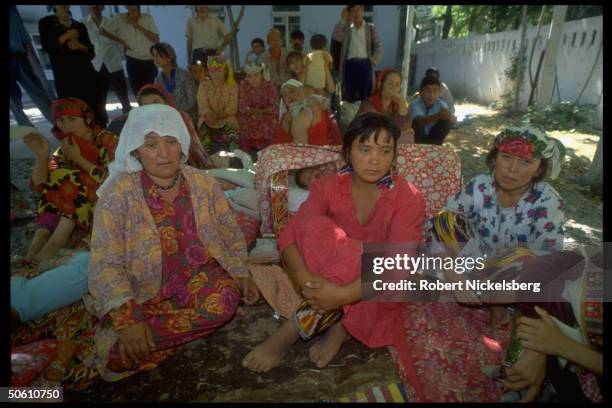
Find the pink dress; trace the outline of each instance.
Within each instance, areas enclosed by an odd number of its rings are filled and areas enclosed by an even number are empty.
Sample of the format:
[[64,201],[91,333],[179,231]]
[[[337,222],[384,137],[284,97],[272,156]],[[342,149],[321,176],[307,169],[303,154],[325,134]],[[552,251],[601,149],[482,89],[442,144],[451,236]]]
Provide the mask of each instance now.
[[[264,80],[260,88],[254,88],[246,79],[240,83],[238,112],[238,119],[240,127],[240,145],[242,150],[258,149],[262,149],[268,146],[271,142],[276,128],[278,124],[279,94],[277,87],[273,82]],[[249,109],[270,109],[270,113],[262,116],[254,116],[249,113]]]
[[[337,174],[321,178],[311,185],[308,199],[291,219],[279,238],[279,247],[281,252],[291,244],[296,244],[310,272],[322,276],[331,281],[342,285],[353,281],[360,276],[361,247],[354,242],[419,242],[421,235],[425,213],[425,202],[422,194],[415,186],[396,176],[387,176],[378,183],[382,191],[378,200],[364,224],[360,224],[357,218],[352,196],[352,173],[343,169]],[[393,330],[396,325],[401,324],[402,303],[385,303],[368,301],[344,306],[342,324],[349,333],[358,340],[371,348],[393,344]]]

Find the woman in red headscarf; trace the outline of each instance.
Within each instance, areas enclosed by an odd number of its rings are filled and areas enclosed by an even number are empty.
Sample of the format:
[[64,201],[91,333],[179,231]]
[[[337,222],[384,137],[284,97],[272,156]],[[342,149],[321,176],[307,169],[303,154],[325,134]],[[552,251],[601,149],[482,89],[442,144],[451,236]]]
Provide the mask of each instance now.
[[390,116],[401,130],[401,136],[398,143],[414,143],[414,131],[411,125],[411,118],[409,106],[405,99],[401,94],[400,90],[401,84],[401,74],[396,68],[388,68],[380,72],[377,81],[375,91],[369,99],[363,101],[360,106],[358,113],[367,112],[378,112]]
[[115,135],[95,125],[93,111],[85,102],[76,98],[64,98],[53,102],[52,107],[54,122],[53,133],[60,143],[60,147],[54,152],[49,162],[51,147],[48,140],[39,134],[32,133],[24,137],[25,144],[34,152],[36,159],[30,182],[30,187],[41,194],[36,223],[38,227],[24,260],[34,263],[53,258],[65,244],[76,226],[86,231],[90,229],[93,219],[94,206],[97,199],[96,191],[106,175],[108,164],[113,160],[117,139]]
[[[191,140],[187,164],[194,167],[202,169],[210,169],[216,167],[209,157],[201,143],[196,130],[190,117],[187,113],[177,109],[173,96],[165,90],[161,84],[146,84],[139,90],[137,98],[139,105],[146,105],[156,103],[164,104],[171,106],[179,111],[189,132]],[[115,132],[116,134],[120,134],[123,127],[127,119],[127,115],[123,115],[116,118],[110,123],[108,128]]]

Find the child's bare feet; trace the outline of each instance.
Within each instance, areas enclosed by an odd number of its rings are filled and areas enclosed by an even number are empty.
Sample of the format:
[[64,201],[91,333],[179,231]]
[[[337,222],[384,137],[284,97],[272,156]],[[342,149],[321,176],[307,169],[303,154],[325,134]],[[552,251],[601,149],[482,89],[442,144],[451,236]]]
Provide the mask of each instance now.
[[340,322],[336,322],[324,335],[324,337],[317,341],[309,350],[309,359],[319,368],[324,368],[336,355],[344,341],[350,337]]
[[281,326],[273,335],[264,342],[253,349],[242,361],[242,366],[256,372],[267,372],[279,364],[285,354],[289,349],[297,340],[299,336],[297,329],[292,320],[287,320]]

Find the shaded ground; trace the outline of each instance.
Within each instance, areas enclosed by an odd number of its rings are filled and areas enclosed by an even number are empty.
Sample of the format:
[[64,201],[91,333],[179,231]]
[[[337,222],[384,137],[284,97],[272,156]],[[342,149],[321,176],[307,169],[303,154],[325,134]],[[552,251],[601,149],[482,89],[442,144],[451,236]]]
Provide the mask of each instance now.
[[[272,311],[265,303],[247,309],[247,316],[238,316],[226,326],[207,337],[187,345],[155,370],[135,375],[118,383],[107,383],[98,379],[88,390],[66,394],[66,400],[88,402],[154,402],[159,401],[210,402],[234,402],[247,401],[270,402],[312,402],[334,399],[375,386],[381,386],[400,381],[387,349],[369,350],[353,340],[348,341],[327,369],[319,370],[307,359],[308,344],[300,342],[290,351],[281,365],[268,374],[253,373],[240,367],[240,361],[252,347],[265,339],[280,323],[272,317]],[[551,183],[566,201],[566,247],[570,247],[601,241],[603,204],[600,198],[592,196],[589,189],[571,180],[586,171],[594,153],[600,134],[589,134],[550,132],[551,136],[558,137],[565,143],[568,153],[559,179]],[[462,159],[464,182],[485,171],[484,157],[494,137],[503,127],[521,122],[519,118],[509,118],[477,104],[457,104],[457,112],[472,113],[472,124],[451,131],[446,143],[456,148]],[[33,159],[12,159],[11,164],[11,182],[21,190],[11,196],[11,211],[17,210],[19,201],[25,202],[25,208],[35,209],[37,197],[26,187],[33,163]],[[11,265],[16,257],[24,254],[34,232],[33,219],[28,218],[11,223]]]

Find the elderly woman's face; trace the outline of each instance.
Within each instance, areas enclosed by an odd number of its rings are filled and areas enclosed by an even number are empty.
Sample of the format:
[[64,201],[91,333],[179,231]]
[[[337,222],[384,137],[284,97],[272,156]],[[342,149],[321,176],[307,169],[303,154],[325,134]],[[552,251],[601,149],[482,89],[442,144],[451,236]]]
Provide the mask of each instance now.
[[395,73],[390,73],[386,75],[382,85],[381,93],[384,98],[387,98],[398,95],[400,94],[401,80],[400,76]]
[[298,100],[299,95],[298,88],[288,85],[281,89],[281,95],[284,102],[287,106],[289,106],[293,103]]
[[162,179],[166,179],[174,177],[179,169],[181,161],[181,146],[177,138],[170,136],[160,136],[153,131],[145,136],[145,140],[143,145],[137,149],[139,159],[148,175]]

